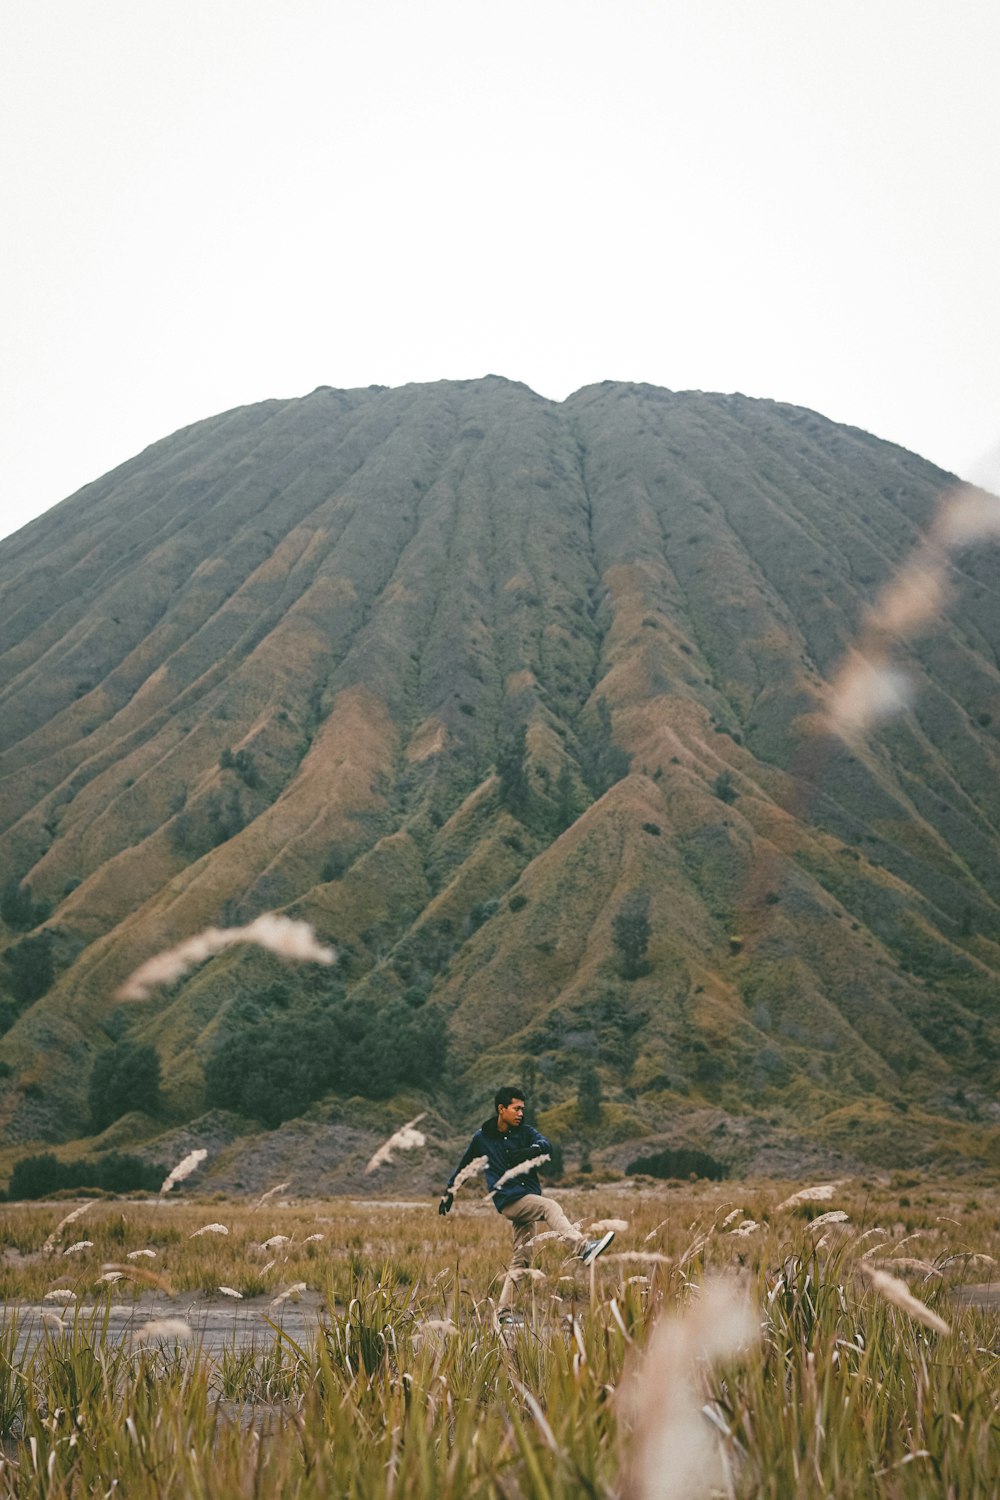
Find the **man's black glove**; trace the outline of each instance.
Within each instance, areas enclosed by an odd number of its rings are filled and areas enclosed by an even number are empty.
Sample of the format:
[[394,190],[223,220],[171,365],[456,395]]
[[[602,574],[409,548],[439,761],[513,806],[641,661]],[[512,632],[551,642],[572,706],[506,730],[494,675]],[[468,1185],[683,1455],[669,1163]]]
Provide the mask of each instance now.
[[451,1210],[454,1200],[453,1195],[450,1191],[446,1191],[442,1196],[439,1202],[438,1209],[438,1214],[442,1216],[447,1215]]

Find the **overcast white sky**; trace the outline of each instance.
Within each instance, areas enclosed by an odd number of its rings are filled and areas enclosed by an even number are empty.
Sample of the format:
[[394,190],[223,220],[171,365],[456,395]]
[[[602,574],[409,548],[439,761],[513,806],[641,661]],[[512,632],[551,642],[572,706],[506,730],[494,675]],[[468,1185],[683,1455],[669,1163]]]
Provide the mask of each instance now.
[[1000,440],[1000,7],[995,0],[329,0],[4,0],[0,13],[0,327],[0,536],[178,427],[236,405],[315,388],[504,374],[558,400],[590,381],[612,378],[786,399],[865,428],[971,478]]

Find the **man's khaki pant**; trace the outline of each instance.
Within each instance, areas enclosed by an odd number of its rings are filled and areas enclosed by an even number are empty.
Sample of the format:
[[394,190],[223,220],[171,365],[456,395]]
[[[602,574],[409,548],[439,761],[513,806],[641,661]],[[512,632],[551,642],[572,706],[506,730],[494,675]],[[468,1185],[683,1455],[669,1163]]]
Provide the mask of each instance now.
[[544,1232],[543,1226],[576,1246],[584,1243],[585,1237],[568,1219],[558,1202],[542,1195],[528,1194],[502,1207],[499,1212],[512,1223],[514,1240],[512,1257],[498,1303],[498,1309],[502,1310],[510,1307],[514,1298],[518,1273],[531,1265],[531,1242],[536,1234]]

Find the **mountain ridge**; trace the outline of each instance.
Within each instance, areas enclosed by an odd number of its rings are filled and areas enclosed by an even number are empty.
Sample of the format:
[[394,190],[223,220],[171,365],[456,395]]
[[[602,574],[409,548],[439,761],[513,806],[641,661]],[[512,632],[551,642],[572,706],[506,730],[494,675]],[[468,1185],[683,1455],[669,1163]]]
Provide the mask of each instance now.
[[[535,1063],[546,1107],[563,1110],[587,1068],[642,1135],[697,1107],[798,1119],[811,1095],[813,1146],[846,1088],[874,1150],[879,1101],[915,1107],[923,1075],[943,1134],[950,1114],[987,1137],[1000,1043],[993,993],[1000,960],[998,603],[994,546],[960,555],[948,617],[899,649],[918,688],[912,707],[851,747],[820,732],[829,683],[880,590],[918,543],[953,478],[890,444],[787,404],[605,381],[555,404],[500,376],[477,381],[335,392],[235,409],[166,437],[0,545],[1,846],[10,883],[45,913],[37,923],[2,927],[9,1028],[0,1040],[0,1126],[9,1141],[65,1139],[86,1132],[85,1078],[98,1052],[127,1035],[161,1050],[167,1123],[205,1107],[203,1071],[241,996],[286,983],[292,1017],[312,1005],[305,976],[276,978],[273,959],[225,954],[158,1000],[123,1013],[112,992],[143,957],[215,921],[229,926],[271,908],[305,916],[343,951],[337,984],[374,1013],[404,1002],[442,1014],[451,1039],[447,1089],[457,1109],[500,1071]],[[611,920],[632,890],[650,903],[649,972],[623,978]],[[52,983],[27,1002],[19,974],[39,941],[51,951]],[[525,1022],[485,1046],[494,1014]]]

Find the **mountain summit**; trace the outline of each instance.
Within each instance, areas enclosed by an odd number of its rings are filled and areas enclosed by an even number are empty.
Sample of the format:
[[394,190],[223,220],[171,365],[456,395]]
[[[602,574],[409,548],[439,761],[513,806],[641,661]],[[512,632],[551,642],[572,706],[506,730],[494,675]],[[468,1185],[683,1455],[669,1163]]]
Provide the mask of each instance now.
[[[0,544],[0,870],[0,1127],[10,1155],[110,1126],[95,1149],[223,1110],[252,1130],[299,1116],[336,1120],[341,1099],[420,1102],[461,1132],[496,1082],[523,1081],[549,1134],[624,1166],[649,1142],[702,1149],[733,1169],[791,1161],[997,1161],[1000,949],[1000,603],[995,545],[957,553],[947,611],[897,652],[915,688],[910,706],[850,745],[827,732],[828,684],[863,630],[875,598],[918,546],[952,478],[902,449],[787,404],[605,381],[554,404],[516,382],[486,380],[334,391],[234,410],[166,438]],[[267,911],[307,920],[339,956],[330,970],[234,946],[144,1002],[115,999],[137,964],[210,926],[241,926]],[[122,1077],[155,1047],[162,1079],[138,1099]],[[104,1109],[96,1120],[92,1071],[103,1057]]]

